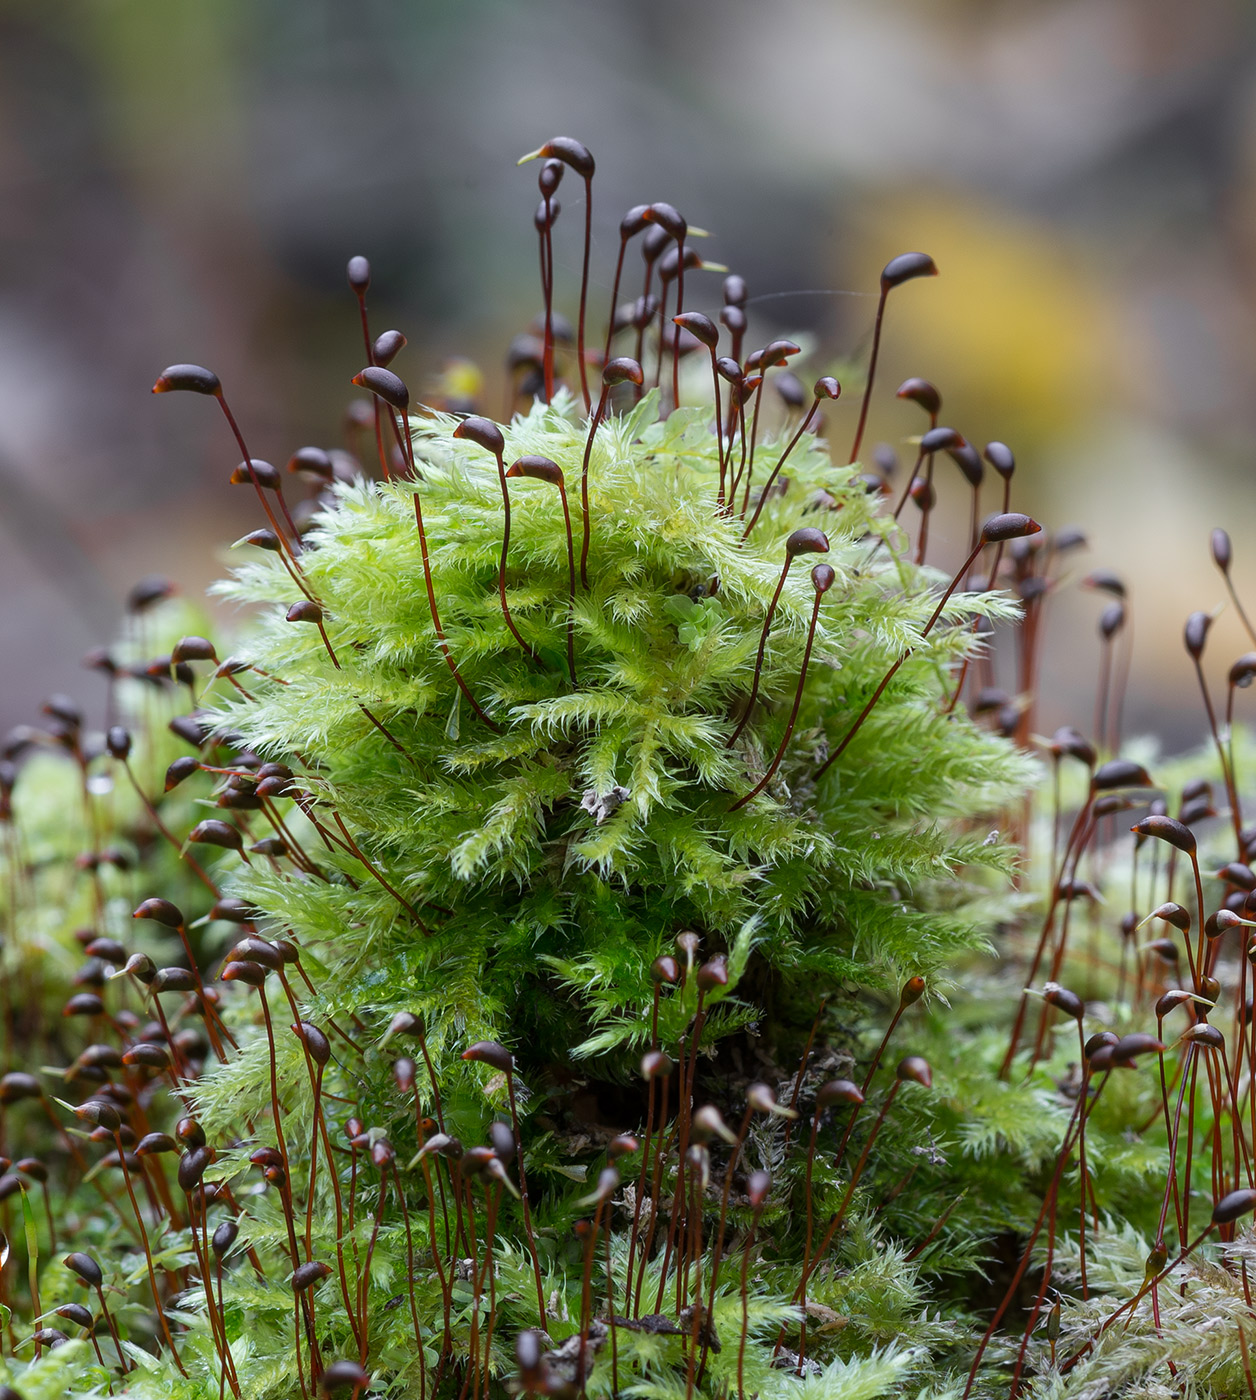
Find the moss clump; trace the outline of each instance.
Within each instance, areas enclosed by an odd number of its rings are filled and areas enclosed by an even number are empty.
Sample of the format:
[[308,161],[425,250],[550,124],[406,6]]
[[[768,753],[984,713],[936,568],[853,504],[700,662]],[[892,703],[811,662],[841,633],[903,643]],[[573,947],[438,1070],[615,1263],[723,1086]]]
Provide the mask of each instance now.
[[[747,433],[735,406],[672,408],[621,360],[593,416],[564,388],[501,425],[427,407],[397,422],[407,469],[381,482],[309,448],[293,460],[324,479],[295,528],[264,463],[235,476],[257,487],[271,523],[219,591],[250,614],[223,660],[197,618],[142,586],[122,645],[94,663],[109,677],[112,728],[96,737],[64,697],[9,741],[0,771],[4,909],[3,1112],[11,1258],[0,1259],[10,1344],[0,1364],[23,1400],[112,1392],[171,1400],[361,1394],[477,1400],[495,1394],[858,1400],[879,1395],[1152,1394],[1170,1360],[1199,1394],[1233,1394],[1244,1379],[1245,1238],[1229,1219],[1182,1265],[1187,1294],[1156,1278],[1174,1237],[1244,1179],[1244,1096],[1256,1046],[1243,1027],[1245,948],[1211,927],[1209,955],[1187,956],[1195,996],[1158,1003],[1176,944],[1137,944],[1137,911],[1178,895],[1197,935],[1209,904],[1248,908],[1238,865],[1201,901],[1183,857],[1139,866],[1103,824],[1151,795],[1149,773],[1063,732],[1045,747],[1064,782],[1033,808],[1032,696],[999,696],[984,641],[1032,614],[1019,659],[1030,676],[1065,542],[1029,536],[970,560],[1016,594],[915,563],[877,476],[835,462],[816,421],[793,408]],[[1115,1042],[1186,1005],[1217,1020],[1223,985],[1239,1012],[1222,1076],[1186,1048],[1164,1077],[1122,1071],[1161,1042]],[[1147,1276],[1156,1292],[1127,1328],[1098,1329]],[[388,405],[408,402],[406,386],[377,365],[357,377]],[[158,382],[220,397],[215,375],[181,365]],[[1136,907],[1119,928],[1095,898],[1105,880]],[[680,401],[700,405],[711,381],[685,364]],[[1197,824],[1216,814],[1198,782],[1179,811]],[[882,289],[933,264],[912,254],[889,264]],[[1204,1320],[1212,1336],[1188,1374],[1180,1348]],[[725,363],[723,381],[752,399],[763,380]],[[1183,1138],[1166,1104],[1194,1084]],[[970,711],[958,704],[971,660],[981,689]],[[552,344],[532,366],[536,389],[553,373]],[[989,956],[996,931],[1013,956],[1003,972]],[[1218,769],[1231,792],[1241,742]],[[981,463],[952,437],[971,484]],[[1256,850],[1236,818],[1240,860]]]

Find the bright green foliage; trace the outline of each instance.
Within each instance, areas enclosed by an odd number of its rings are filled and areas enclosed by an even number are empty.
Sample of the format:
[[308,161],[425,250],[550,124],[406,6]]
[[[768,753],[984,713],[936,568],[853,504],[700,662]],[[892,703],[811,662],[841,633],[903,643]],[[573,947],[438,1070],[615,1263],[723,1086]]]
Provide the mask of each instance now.
[[[224,592],[267,607],[250,637],[248,657],[288,685],[261,684],[255,703],[236,702],[221,717],[265,757],[301,755],[379,870],[420,914],[414,918],[377,883],[248,881],[250,895],[303,936],[320,937],[343,986],[372,968],[389,976],[364,998],[381,1010],[418,1009],[455,1041],[493,1035],[535,1057],[640,1048],[648,1037],[649,965],[683,927],[699,929],[712,951],[741,942],[790,994],[844,984],[894,986],[912,972],[931,974],[982,937],[967,909],[975,870],[1007,871],[1008,849],[963,819],[996,812],[1030,774],[1023,758],[961,715],[940,715],[944,671],[969,635],[961,629],[935,631],[903,670],[848,752],[817,789],[811,773],[901,649],[914,643],[934,603],[917,572],[882,549],[869,567],[866,531],[885,527],[853,469],[833,466],[820,444],[792,455],[790,487],[743,545],[741,518],[716,513],[717,451],[704,410],[684,410],[658,421],[653,394],[631,413],[603,425],[592,450],[590,587],[574,599],[578,688],[566,676],[567,553],[559,492],[544,482],[514,479],[506,597],[522,634],[544,662],[534,666],[507,632],[495,590],[503,505],[492,456],[450,436],[454,419],[422,419],[414,431],[434,587],[450,648],[472,692],[502,730],[493,734],[461,699],[433,636],[409,484],[349,487],[319,523],[303,565],[326,614],[337,670],[316,629],[282,620],[294,588],[277,563],[246,565]],[[797,681],[813,594],[804,555],[787,579],[766,651],[759,710],[736,748],[725,747],[748,692],[763,618],[782,566],[784,537],[802,522],[826,528],[838,581],[823,602],[802,710],[773,794],[730,813],[776,751]],[[507,461],[529,452],[551,456],[565,471],[579,550],[579,476],[585,429],[560,407],[538,407],[507,430]],[[1003,599],[958,594],[947,616],[1008,615]],[[319,852],[322,864],[361,874],[356,861]],[[836,509],[805,512],[819,490],[835,499]],[[370,724],[362,705],[386,725],[404,754]],[[604,821],[581,807],[611,795]]]
[[[337,1032],[323,1087],[345,1197],[356,1175],[356,1227],[342,1242],[353,1281],[369,1252],[369,1367],[409,1398],[433,1383],[443,1326],[415,1117],[437,1109],[421,1062],[414,1103],[394,1083],[390,1062],[414,1044],[381,1039],[396,1011],[424,1017],[447,1131],[474,1145],[509,1107],[505,1077],[459,1056],[473,1040],[498,1039],[516,1054],[523,1145],[553,1343],[579,1333],[582,1255],[574,1234],[612,1131],[642,1131],[646,1098],[636,1068],[652,1037],[653,961],[687,928],[701,936],[700,960],[727,955],[728,982],[706,993],[696,1092],[738,1118],[749,1079],[768,1078],[786,1101],[807,1029],[828,1000],[802,1107],[858,1038],[856,993],[891,993],[917,972],[939,994],[955,970],[984,949],[1016,855],[997,831],[1035,773],[1023,754],[946,703],[976,617],[1013,618],[1005,595],[955,593],[937,630],[919,639],[945,578],[905,560],[857,469],[833,464],[823,443],[805,436],[753,533],[718,506],[719,452],[704,409],[659,416],[654,394],[600,428],[591,449],[589,588],[577,584],[572,611],[577,683],[567,673],[568,545],[559,491],[543,481],[512,478],[507,600],[534,662],[508,633],[496,588],[504,509],[493,457],[451,435],[457,420],[433,414],[412,423],[420,479],[341,486],[316,521],[299,561],[326,627],[284,620],[298,588],[273,553],[242,565],[221,592],[256,609],[240,647],[242,692],[215,685],[215,720],[236,746],[293,766],[299,802],[279,804],[308,869],[225,855],[216,871],[258,910],[261,933],[294,940],[315,990],[288,976],[302,1016]],[[787,1156],[779,1120],[754,1121],[741,1170],[770,1167],[774,1180],[751,1272],[745,1386],[762,1394],[834,1400],[931,1392],[960,1367],[973,1339],[958,1279],[975,1268],[984,1239],[1032,1218],[1032,1201],[1014,1175],[1049,1162],[1063,1117],[1041,1085],[1007,1104],[984,1065],[928,1031],[923,1009],[911,1012],[913,1044],[938,1060],[938,1098],[906,1086],[829,1259],[810,1287],[812,1374],[769,1367],[781,1326],[794,1330],[804,1227],[804,1119]],[[297,1395],[288,1235],[278,1191],[255,1195],[248,1151],[273,1140],[269,1052],[254,991],[222,989],[241,1051],[203,1071],[192,1104],[218,1157],[207,1179],[231,1181],[248,1218],[224,1285],[228,1336],[245,1395]],[[514,1336],[541,1321],[519,1205],[503,1196],[497,1224],[493,1374],[512,1376]],[[274,977],[267,992],[276,1032],[276,1077],[298,1216],[303,1213],[313,1127],[311,1076]],[[507,459],[542,453],[563,468],[579,554],[581,463],[588,429],[563,396],[506,427]],[[220,1370],[197,1285],[183,1298],[194,1326],[179,1339],[189,1381],[147,1354],[127,1393],[173,1400],[217,1394]],[[713,1319],[724,1349],[710,1354],[699,1388],[711,1396],[737,1389],[738,1285],[750,1209],[735,1191]],[[688,1386],[681,1338],[619,1330],[617,1361],[632,1394],[680,1400]],[[789,533],[805,523],[828,533],[829,553],[796,559],[780,596],[752,719],[732,747]],[[765,794],[733,810],[766,770],[785,732],[807,642],[816,558],[833,568],[790,744]],[[882,1085],[843,1167],[834,1171],[828,1119],[812,1182],[818,1231],[840,1205]],[[358,1354],[334,1273],[313,1291],[324,1358]],[[360,1150],[350,1171],[341,1127],[349,1111],[396,1146],[398,1175],[385,1181]],[[693,1027],[698,997],[692,976],[658,1004],[658,1041],[674,1055]],[[456,1356],[483,1345],[487,1300],[458,1278],[450,1327]],[[414,506],[417,492],[426,528],[432,583],[450,653],[492,728],[460,696],[432,626]],[[815,771],[896,659],[916,648],[849,749],[819,783]],[[312,1217],[312,1257],[336,1262],[336,1208],[321,1159]],[[726,1152],[715,1142],[702,1269],[709,1273]],[[626,1277],[631,1209],[613,1208],[612,1271]],[[40,1362],[54,1389],[87,1360],[64,1349]],[[917,1169],[921,1186],[878,1217],[866,1208]],[[239,931],[217,922],[201,938],[203,966]],[[601,1345],[589,1394],[611,1392],[610,1348]],[[161,1243],[199,1278],[186,1229]],[[765,481],[785,441],[766,436],[754,472]],[[406,1276],[425,1343],[426,1376],[420,1379]],[[916,1252],[943,1210],[959,1203],[952,1225]],[[261,1281],[238,1251],[247,1240],[268,1266]],[[595,1315],[605,1313],[603,1261],[593,1268]],[[143,1257],[125,1254],[143,1311]],[[646,1269],[643,1314],[661,1275],[658,1257]],[[457,1395],[462,1371],[443,1368],[442,1394]],[[189,921],[209,906],[182,884]],[[408,1226],[395,1208],[398,1183],[410,1199]],[[384,1222],[371,1244],[381,1185],[386,1187]],[[38,1367],[24,1381],[27,1397],[43,1395]],[[490,1192],[474,1185],[482,1232]],[[674,1267],[659,1310],[673,1315]],[[134,942],[112,903],[112,931]]]
[[[249,637],[248,660],[286,684],[262,683],[220,715],[264,757],[301,757],[311,794],[331,801],[380,878],[345,851],[308,846],[329,882],[249,873],[236,886],[325,963],[315,1018],[360,1016],[373,1028],[401,1009],[423,1013],[448,1110],[463,1139],[478,1142],[504,1087],[454,1058],[469,1041],[495,1037],[515,1051],[536,1104],[575,1059],[590,1079],[629,1080],[650,1037],[651,963],[685,927],[701,931],[704,955],[728,950],[729,986],[710,995],[704,1043],[760,1032],[769,1055],[815,1016],[821,998],[926,972],[936,985],[957,952],[982,946],[986,932],[972,905],[1009,866],[992,816],[1025,785],[1030,767],[1007,744],[942,707],[951,663],[972,635],[962,628],[936,630],[897,676],[871,721],[819,786],[811,774],[901,650],[916,643],[934,603],[921,572],[866,538],[886,531],[862,480],[809,441],[791,457],[789,492],[772,502],[748,542],[740,518],[717,512],[718,452],[701,409],[657,419],[654,395],[598,432],[590,462],[590,588],[575,591],[576,688],[566,672],[567,544],[560,494],[546,482],[512,479],[507,598],[518,628],[543,661],[534,666],[508,633],[495,588],[504,512],[493,458],[450,435],[456,421],[435,416],[414,425],[433,584],[449,646],[472,693],[502,730],[493,734],[459,697],[431,626],[410,483],[348,487],[318,523],[302,565],[324,610],[334,663],[315,628],[283,620],[294,589],[276,562],[246,565],[223,591],[264,608]],[[732,812],[777,748],[796,684],[814,595],[804,555],[790,571],[767,645],[759,708],[737,747],[726,747],[748,693],[763,620],[781,569],[785,536],[803,522],[826,528],[838,581],[825,598],[795,735],[770,795]],[[564,469],[579,550],[578,484],[586,430],[562,401],[508,427],[506,459],[542,453]],[[530,1177],[554,1194],[540,1214],[553,1287],[574,1199],[563,1178],[585,1172],[561,1135],[526,1133]],[[208,1077],[199,1095],[210,1136],[238,1121],[239,1099],[264,1095],[262,1046]],[[660,1007],[659,1040],[675,1047],[696,1010],[693,983]],[[958,594],[947,620],[1011,613],[1003,598]],[[291,1044],[284,1064],[287,1098],[300,1098],[304,1070]],[[902,1324],[920,1301],[901,1267]],[[611,794],[623,798],[600,822],[587,808]],[[883,1303],[870,1341],[892,1341]],[[781,444],[762,449],[760,472],[770,471]],[[363,705],[389,730],[393,744],[363,715]]]

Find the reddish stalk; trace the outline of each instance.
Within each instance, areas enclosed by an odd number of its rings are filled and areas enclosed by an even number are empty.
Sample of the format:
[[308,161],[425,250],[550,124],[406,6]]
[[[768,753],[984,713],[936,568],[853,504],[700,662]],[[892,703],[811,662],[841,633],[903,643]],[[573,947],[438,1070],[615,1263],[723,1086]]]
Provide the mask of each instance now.
[[881,680],[866,705],[840,742],[816,771],[815,777],[817,782],[847,748],[879,700],[883,692],[900,668],[914,653],[933,629],[950,597],[986,543],[1035,534],[1041,530],[1041,526],[1029,517],[1013,514],[993,516],[983,527],[981,539],[952,579],[922,631],[918,642],[904,651]]
[[801,703],[814,642],[819,610],[824,596],[832,586],[836,578],[835,571],[828,565],[820,564],[813,568],[811,574],[814,591],[814,599],[807,640],[792,708],[785,730],[775,755],[762,777],[747,793],[730,807],[730,812],[736,811],[747,804],[766,788],[780,765],[792,735]]
[[783,588],[794,559],[802,553],[828,553],[830,545],[827,538],[819,529],[803,528],[793,532],[786,541],[784,563],[764,619],[756,659],[751,689],[741,720],[725,743],[725,748],[731,748],[740,736],[752,714],[758,693],[767,640]]

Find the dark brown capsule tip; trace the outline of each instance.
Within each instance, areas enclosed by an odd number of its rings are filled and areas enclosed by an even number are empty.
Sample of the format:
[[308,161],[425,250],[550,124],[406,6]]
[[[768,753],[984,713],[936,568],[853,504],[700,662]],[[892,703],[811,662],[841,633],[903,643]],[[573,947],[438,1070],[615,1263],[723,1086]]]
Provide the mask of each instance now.
[[901,1060],[896,1071],[897,1078],[901,1081],[911,1080],[927,1088],[932,1087],[932,1073],[930,1065],[923,1057],[912,1055]]
[[120,726],[113,726],[108,731],[106,738],[106,747],[111,756],[120,761],[124,760],[129,757],[132,744],[132,739],[129,731]]
[[317,1065],[324,1066],[329,1062],[331,1054],[330,1045],[326,1036],[314,1023],[303,1021],[291,1028],[302,1042]]
[[1044,990],[1044,1000],[1065,1014],[1080,1022],[1084,1014],[1084,1004],[1081,998],[1075,993],[1053,982],[1048,982]]
[[1095,570],[1088,575],[1081,581],[1084,587],[1106,592],[1122,600],[1126,597],[1126,586],[1119,576],[1109,570]]
[[66,1267],[85,1283],[92,1287],[99,1287],[103,1281],[103,1275],[99,1265],[91,1256],[81,1252],[74,1252],[65,1257],[63,1261]]
[[72,1109],[74,1113],[80,1120],[105,1129],[111,1133],[116,1133],[121,1126],[121,1117],[116,1107],[103,1099],[90,1099]]
[[1256,1191],[1249,1189],[1242,1189],[1226,1194],[1214,1207],[1211,1218],[1213,1226],[1231,1223],[1256,1209]]
[[1232,665],[1228,674],[1228,683],[1231,687],[1248,688],[1256,677],[1256,652],[1249,652],[1240,657]]
[[165,772],[165,791],[172,792],[179,784],[184,783],[195,773],[200,770],[200,763],[190,755],[185,755],[174,760]]
[[394,1035],[403,1035],[421,1037],[425,1034],[425,1024],[422,1017],[413,1012],[404,1011],[394,1014],[384,1038],[385,1042]]
[[229,479],[231,484],[241,485],[255,483],[265,489],[278,491],[281,487],[281,475],[274,465],[262,459],[251,458],[246,462],[241,462],[233,471]]
[[90,992],[83,992],[70,997],[63,1007],[62,1015],[67,1017],[82,1016],[94,1016],[103,1014],[104,1004],[100,996]]
[[9,1072],[0,1079],[0,1105],[6,1106],[24,1099],[42,1097],[42,1090],[39,1082],[32,1074],[21,1072]]
[[373,346],[373,353],[376,364],[381,367],[386,367],[407,344],[407,337],[397,329],[388,329],[381,333],[375,340]]
[[335,474],[334,463],[329,453],[323,449],[315,446],[304,446],[292,455],[287,464],[287,468],[290,473],[305,471],[327,482],[333,481]]
[[1140,820],[1129,829],[1137,835],[1153,837],[1163,840],[1182,852],[1192,856],[1196,854],[1197,844],[1194,834],[1181,822],[1170,817],[1153,815]]
[[688,231],[687,222],[675,207],[669,203],[660,201],[649,205],[646,217],[649,222],[656,224],[672,238],[678,241],[684,239]]
[[269,970],[260,963],[242,960],[228,962],[221,970],[220,977],[222,981],[239,981],[254,987],[261,987],[266,979]]
[[822,376],[816,380],[813,389],[814,397],[818,400],[822,398],[836,401],[841,396],[841,385],[833,376]]
[[700,990],[709,991],[728,985],[729,976],[726,957],[721,953],[699,966],[696,973],[696,983]]
[[852,1081],[845,1079],[836,1079],[825,1082],[816,1093],[816,1102],[818,1107],[828,1107],[841,1102],[859,1105],[865,1101],[863,1093]]
[[90,958],[95,958],[112,964],[116,966],[121,966],[127,961],[127,953],[122,944],[108,937],[100,937],[94,939],[84,947],[85,954]]
[[791,533],[786,541],[785,552],[791,558],[803,553],[827,553],[830,549],[830,543],[824,532],[812,527],[803,527]]
[[283,959],[275,946],[267,941],[255,935],[247,935],[236,943],[227,955],[227,961],[233,962],[238,961],[255,962],[271,970],[279,970],[283,965]]
[[1131,760],[1117,759],[1103,764],[1096,770],[1092,779],[1092,787],[1096,792],[1131,787],[1154,787],[1151,777],[1143,766]]
[[591,179],[595,172],[595,160],[586,145],[573,138],[560,136],[551,139],[535,151],[529,153],[520,159],[519,164],[538,158],[557,159],[569,166],[584,179]]
[[1113,1063],[1118,1064],[1130,1064],[1138,1055],[1162,1053],[1166,1047],[1159,1039],[1147,1033],[1137,1032],[1121,1038],[1113,1048]]
[[1084,1052],[1087,1059],[1091,1059],[1097,1050],[1103,1048],[1113,1048],[1119,1041],[1119,1037],[1112,1031],[1102,1031],[1088,1038],[1084,1047]]
[[975,490],[982,485],[984,478],[984,469],[980,455],[972,445],[966,442],[947,449],[948,454],[960,470],[968,484]]
[[366,389],[403,414],[408,411],[410,400],[410,393],[404,381],[392,371],[381,366],[376,365],[365,367],[349,381],[359,387]]
[[[91,1312],[81,1304],[67,1303],[59,1306],[54,1310],[56,1315],[66,1319],[81,1327],[88,1328],[94,1327],[95,1319]],[[4,1392],[0,1390],[0,1400],[5,1400]]]
[[725,279],[723,285],[723,298],[726,306],[743,307],[747,299],[748,291],[746,283],[743,277],[737,274],[729,274]]
[[1015,458],[1010,448],[1004,443],[997,441],[991,441],[986,444],[983,452],[986,462],[1005,480],[1010,480],[1015,470]]
[[278,537],[274,531],[263,527],[250,532],[242,538],[242,543],[270,552],[277,552],[282,548]]
[[822,596],[830,590],[836,579],[835,569],[826,564],[818,564],[811,570],[811,578],[815,592],[818,596]]
[[206,1140],[203,1129],[197,1120],[188,1115],[179,1119],[176,1125],[175,1135],[186,1147],[191,1148],[203,1146]]
[[218,819],[208,819],[197,824],[187,838],[190,842],[214,845],[227,849],[241,851],[243,843],[239,830],[228,823]]
[[566,166],[560,160],[552,158],[544,161],[538,176],[538,187],[544,199],[550,199],[561,183]]
[[181,1157],[177,1170],[178,1185],[186,1192],[190,1192],[198,1185],[213,1159],[213,1150],[204,1144],[191,1149]]
[[793,341],[775,341],[762,348],[753,352],[747,358],[745,367],[749,370],[761,370],[785,365],[789,355],[800,352],[800,348]]
[[133,912],[133,918],[155,921],[172,928],[179,928],[184,922],[184,915],[172,902],[159,897],[153,897],[143,901]]
[[641,365],[634,359],[627,357],[617,357],[608,361],[602,370],[602,383],[607,387],[626,382],[639,386],[643,383],[643,373]]
[[1074,726],[1062,726],[1053,734],[1049,744],[1050,751],[1056,756],[1068,756],[1079,760],[1089,767],[1093,766],[1097,756],[1094,748]]
[[707,347],[713,349],[719,344],[719,328],[706,316],[699,312],[684,312],[672,318],[675,325],[687,331]]
[[292,1287],[295,1292],[303,1292],[314,1286],[330,1275],[332,1271],[329,1265],[321,1261],[309,1261],[295,1268],[291,1279]]
[[931,256],[918,252],[907,252],[896,257],[887,263],[882,271],[880,280],[882,291],[885,292],[910,280],[924,276],[934,276],[938,274],[938,269]]
[[136,1155],[141,1157],[178,1151],[179,1146],[175,1139],[168,1134],[160,1132],[152,1132],[145,1135],[138,1143],[135,1150]]
[[474,1044],[462,1054],[462,1059],[485,1063],[502,1072],[512,1071],[514,1061],[512,1054],[497,1041],[481,1041]]
[[562,204],[555,198],[551,197],[540,201],[534,213],[534,226],[538,233],[544,233],[553,227],[562,210]]
[[906,1007],[918,1001],[923,994],[926,988],[925,980],[922,976],[916,975],[907,980],[900,991],[900,1006]]
[[1027,515],[1014,512],[992,516],[986,521],[982,529],[982,539],[988,543],[1019,539],[1039,533],[1042,528],[1040,524]]
[[220,395],[221,386],[218,376],[210,370],[200,366],[191,364],[178,364],[167,367],[158,377],[153,386],[152,393],[162,393],[176,391],[187,391],[210,395]]
[[1167,902],[1157,907],[1149,917],[1161,920],[1182,931],[1189,931],[1191,924],[1191,916],[1185,908],[1176,902]]
[[965,443],[965,439],[953,428],[946,426],[939,426],[931,429],[922,435],[919,446],[922,453],[928,454],[949,449],[961,444]]
[[[1218,1028],[1203,1021],[1199,1021],[1187,1028],[1181,1039],[1190,1044],[1199,1045],[1212,1050],[1222,1050],[1225,1044],[1224,1037]],[[1201,986],[1200,991],[1205,997],[1205,1002],[1212,999],[1206,996],[1208,989]],[[1206,1010],[1206,1006],[1200,1006],[1197,999],[1196,1004],[1200,1010]]]
[[651,968],[651,976],[655,982],[674,984],[680,979],[680,968],[675,958],[670,955],[663,955],[653,961]]
[[929,414],[934,415],[940,411],[942,404],[940,392],[930,381],[917,377],[910,377],[902,383],[896,391],[896,397],[914,402]]
[[203,637],[191,635],[180,639],[172,649],[171,660],[175,663],[186,661],[217,661],[216,652],[212,642]]
[[541,455],[531,454],[516,459],[507,470],[506,475],[510,477],[524,477],[544,481],[556,486],[563,483],[564,477],[562,470],[553,460]]
[[1195,611],[1190,614],[1184,628],[1184,645],[1192,659],[1198,661],[1203,653],[1208,633],[1213,620],[1210,614],[1202,611]]
[[359,296],[363,295],[369,287],[371,278],[371,271],[368,259],[360,254],[349,258],[346,270],[347,280],[352,290]]
[[167,578],[157,575],[151,575],[142,579],[132,587],[127,596],[126,604],[128,611],[135,613],[143,612],[170,597],[176,592],[175,584]]
[[227,1220],[216,1228],[211,1239],[211,1246],[216,1257],[220,1259],[225,1255],[235,1242],[239,1234],[239,1224],[234,1220]]
[[322,607],[311,599],[303,599],[289,606],[285,614],[285,618],[288,622],[299,623],[312,623],[316,624],[322,621],[324,615]]
[[249,922],[259,916],[259,911],[241,899],[227,896],[217,901],[210,909],[209,919],[238,923]]
[[1232,559],[1232,548],[1229,534],[1223,529],[1217,528],[1212,531],[1210,543],[1212,557],[1215,565],[1224,574],[1228,574]]
[[453,433],[454,438],[468,441],[500,457],[504,453],[505,445],[503,434],[497,424],[488,419],[478,415],[469,415],[458,424]]
[[1162,1019],[1170,1014],[1173,1010],[1193,1000],[1191,993],[1185,989],[1175,988],[1164,993],[1157,1001],[1154,1008],[1158,1020]]
[[639,205],[631,207],[621,220],[619,226],[621,239],[625,242],[643,231],[648,225],[649,221],[647,217],[649,206],[645,205]]
[[1126,618],[1124,603],[1117,601],[1108,606],[1101,615],[1098,626],[1099,635],[1104,641],[1109,640],[1123,628]]

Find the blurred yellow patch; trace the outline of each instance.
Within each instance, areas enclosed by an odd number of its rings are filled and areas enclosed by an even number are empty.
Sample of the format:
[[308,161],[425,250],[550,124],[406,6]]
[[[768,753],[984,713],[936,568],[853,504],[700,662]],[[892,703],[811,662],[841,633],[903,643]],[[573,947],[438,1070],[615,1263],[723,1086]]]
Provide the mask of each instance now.
[[[915,373],[935,381],[943,394],[943,420],[963,432],[1004,438],[1024,452],[1077,427],[1116,384],[1107,368],[1113,339],[1107,302],[1095,275],[1075,249],[1044,225],[1010,215],[1005,209],[930,191],[925,199],[893,197],[872,211],[866,222],[867,240],[855,266],[879,267],[897,253],[916,248],[935,257],[941,276],[907,285],[893,292],[887,312],[884,389],[890,394],[901,379]],[[880,392],[876,426],[890,440],[903,434],[903,409]]]

